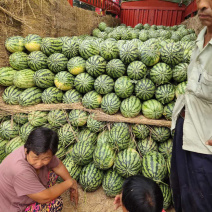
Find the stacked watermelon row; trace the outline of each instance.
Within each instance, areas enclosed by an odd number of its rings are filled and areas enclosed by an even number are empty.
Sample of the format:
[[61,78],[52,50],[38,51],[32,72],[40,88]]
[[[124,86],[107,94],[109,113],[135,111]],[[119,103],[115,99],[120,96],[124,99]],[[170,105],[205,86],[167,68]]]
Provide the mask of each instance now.
[[[1,148],[0,155],[1,162],[7,155],[20,146],[24,144],[27,139],[29,134],[32,130],[42,126],[53,129],[57,132],[59,139],[59,143],[57,155],[63,162],[73,178],[77,180],[84,190],[89,191],[95,191],[101,184],[107,196],[113,197],[121,191],[122,185],[125,178],[134,175],[141,174],[154,180],[159,183],[168,181],[170,166],[170,160],[172,148],[172,141],[170,129],[166,127],[151,126],[134,124],[130,125],[123,123],[111,123],[110,127],[104,122],[96,121],[94,115],[80,110],[73,110],[69,111],[61,110],[53,110],[51,111],[34,111],[27,114],[24,113],[16,114],[12,117],[8,116],[1,119],[0,130],[0,144]],[[172,200],[169,197],[166,203],[168,208]],[[171,191],[167,186],[165,194]],[[13,118],[13,123],[11,120]]]
[[172,111],[176,97],[185,91],[187,76],[187,69],[196,36],[193,30],[189,29],[185,29],[184,25],[170,27],[138,24],[134,28],[123,25],[113,28],[107,27],[106,23],[100,23],[98,28],[93,30],[93,36],[86,35],[80,36],[53,38],[48,37],[42,38],[37,35],[29,35],[24,38],[20,36],[11,37],[6,40],[5,46],[11,54],[9,58],[10,67],[4,67],[0,68],[0,85],[7,86],[2,96],[5,103],[13,105],[18,104],[22,106],[34,105],[42,102],[46,104],[64,103],[68,104],[82,102],[83,106],[90,109],[101,108],[106,113],[112,115],[120,111],[124,117],[135,117],[141,113],[146,117],[152,119],[159,119],[163,116],[170,121]]

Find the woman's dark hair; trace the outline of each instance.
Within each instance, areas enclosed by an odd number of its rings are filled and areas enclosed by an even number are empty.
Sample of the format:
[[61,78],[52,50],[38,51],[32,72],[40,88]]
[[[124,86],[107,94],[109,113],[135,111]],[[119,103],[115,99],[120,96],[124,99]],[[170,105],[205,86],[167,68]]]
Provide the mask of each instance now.
[[143,176],[137,175],[136,176],[132,176],[128,178],[124,181],[122,193],[122,203],[125,208],[130,212],[161,212],[163,208],[163,196],[160,187],[152,180]]
[[46,153],[49,150],[51,150],[53,155],[55,155],[58,149],[58,144],[59,140],[56,132],[48,128],[40,127],[31,132],[29,135],[27,140],[24,146],[27,150],[27,154],[31,151],[38,155],[42,153]]

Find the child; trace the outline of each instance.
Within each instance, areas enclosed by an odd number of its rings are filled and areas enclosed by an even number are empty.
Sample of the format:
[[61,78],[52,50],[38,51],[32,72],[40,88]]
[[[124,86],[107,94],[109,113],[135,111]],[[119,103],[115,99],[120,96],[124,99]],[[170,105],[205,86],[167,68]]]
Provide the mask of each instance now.
[[132,176],[126,179],[123,185],[122,193],[121,194],[116,196],[115,199],[114,204],[116,205],[116,209],[121,206],[123,211],[124,212],[162,212],[163,208],[163,196],[159,186],[152,180],[143,176],[137,175],[136,176]]

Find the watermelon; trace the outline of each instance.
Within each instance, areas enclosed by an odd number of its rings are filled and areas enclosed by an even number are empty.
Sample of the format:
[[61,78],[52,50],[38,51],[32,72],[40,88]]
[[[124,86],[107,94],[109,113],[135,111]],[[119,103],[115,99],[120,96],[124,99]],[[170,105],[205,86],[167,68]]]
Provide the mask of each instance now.
[[55,155],[56,155],[57,158],[61,160],[65,160],[63,159],[67,156],[65,155],[66,153],[65,148],[61,145],[59,143],[58,148],[58,149]]
[[107,64],[106,60],[102,57],[98,55],[94,55],[89,58],[88,59],[86,62],[86,69],[89,75],[91,75],[93,77],[97,77],[104,73],[106,70],[106,64]]
[[99,107],[102,101],[102,96],[95,91],[91,91],[87,93],[83,96],[82,101],[83,106],[90,109],[94,109]]
[[74,85],[74,81],[75,79],[73,75],[66,71],[62,71],[60,72],[55,75],[54,82],[55,86],[59,89],[65,91],[72,89],[73,89]]
[[42,94],[41,98],[42,98],[43,103],[47,104],[51,104],[58,103],[62,102],[63,94],[63,92],[59,89],[55,87],[50,87],[46,89],[45,89]]
[[115,159],[115,153],[113,149],[108,145],[110,144],[104,143],[106,144],[98,145],[95,149],[93,155],[93,162],[96,168],[98,168],[102,170],[106,170],[113,166]]
[[167,140],[170,136],[171,134],[170,129],[166,127],[154,126],[153,125],[151,132],[151,136],[155,141],[159,142],[163,142]]
[[23,146],[25,144],[20,137],[21,136],[18,136],[14,138],[8,142],[7,143],[5,147],[5,151],[7,155],[13,152],[13,151],[21,146]]
[[21,52],[25,50],[24,43],[24,38],[21,36],[14,36],[7,38],[5,42],[5,46],[8,51],[12,53],[17,52]]
[[82,101],[82,96],[79,92],[74,89],[66,91],[64,95],[63,96],[63,103],[69,104],[72,103],[77,103]]
[[133,96],[130,96],[130,97],[123,100],[120,106],[120,110],[122,115],[127,118],[131,118],[135,117],[140,113],[142,106],[141,102],[140,101],[137,97]]
[[128,131],[129,129],[129,127],[127,123],[121,122],[114,122],[112,126],[115,127],[122,127],[127,129]]
[[124,178],[119,175],[116,171],[109,169],[104,176],[102,184],[103,189],[106,195],[110,197],[114,197],[119,194],[121,193],[123,184],[124,182]]
[[76,56],[78,57],[74,57],[69,60],[67,64],[67,68],[70,73],[74,75],[77,75],[83,72],[85,72],[86,62],[82,57]]
[[132,127],[132,132],[136,138],[144,139],[149,136],[150,131],[148,126],[143,124],[134,124]]
[[86,124],[87,122],[88,115],[86,111],[78,110],[71,110],[71,112],[69,114],[69,120],[71,124],[72,125],[77,127],[78,126],[82,126]]
[[121,126],[114,126],[109,132],[109,139],[108,141],[111,146],[115,149],[117,149],[122,150],[127,148],[129,144],[130,140],[130,133],[128,128]]
[[0,69],[0,85],[5,86],[9,86],[13,85],[14,76],[17,71],[10,67],[3,67],[1,68]]
[[141,30],[139,33],[139,39],[144,42],[145,41],[149,39],[149,34],[147,30]]
[[159,144],[159,148],[158,149],[161,154],[163,154],[163,155],[165,159],[169,157],[172,153],[173,142],[172,139],[169,139],[164,142]]
[[105,122],[95,120],[95,114],[90,114],[88,117],[87,122],[87,126],[89,130],[93,132],[97,132],[102,131],[102,130],[105,126]]
[[30,88],[35,86],[34,78],[34,74],[35,72],[33,70],[29,69],[24,69],[19,71],[18,71],[15,73],[13,82],[16,87],[21,88]]
[[143,156],[142,162],[142,166],[141,171],[142,169],[142,174],[146,177],[158,182],[162,181],[166,176],[167,175],[167,171],[166,162],[162,154],[158,152],[154,151],[151,151],[149,152]]
[[164,84],[169,82],[171,80],[173,73],[171,67],[165,63],[159,63],[155,65],[154,65],[150,71],[150,79],[155,83],[158,85]]
[[83,40],[85,41],[82,41],[79,47],[79,50],[80,56],[87,60],[90,57],[95,55],[99,55],[100,51],[100,47],[97,45],[95,41],[87,40]]
[[151,137],[148,137],[144,139],[139,139],[137,143],[137,147],[138,151],[142,156],[151,151],[158,151],[158,147],[157,142],[152,139]]
[[166,210],[167,210],[172,203],[172,196],[171,189],[167,184],[161,183],[159,185],[163,195],[163,209]]
[[97,37],[100,32],[101,32],[99,28],[95,28],[92,32],[92,35],[96,37]]
[[0,125],[0,137],[6,140],[9,140],[17,136],[19,132],[19,125],[14,122],[10,121],[12,120],[6,120],[8,121],[3,121]]
[[137,82],[135,86],[135,93],[138,98],[142,100],[148,100],[152,98],[153,98],[153,97],[155,93],[155,86],[153,82],[149,79],[145,78],[146,79],[142,79],[138,81]]
[[78,75],[75,78],[74,85],[77,91],[79,91],[81,93],[86,93],[93,90],[94,86],[94,78],[87,73],[82,73]]
[[140,156],[137,151],[131,148],[129,148],[124,150],[120,152],[119,152],[115,160],[114,165],[114,170],[118,172],[117,173],[123,177],[127,177],[131,176],[136,175],[140,172],[141,168],[141,160]]
[[30,68],[31,69],[35,71],[42,69],[48,68],[47,67],[47,57],[43,52],[39,51],[35,51],[31,52],[28,56],[28,65]]
[[91,144],[96,145],[97,139],[97,133],[95,133],[91,131],[87,128],[86,127],[84,128],[79,132],[78,137],[78,142],[84,142],[82,143],[86,142],[93,143]]
[[19,99],[19,105],[24,106],[35,105],[41,103],[42,99],[41,100],[42,94],[42,90],[36,87],[33,87],[31,88],[26,89],[20,94]]
[[143,26],[143,24],[141,23],[137,23],[139,24],[135,25],[134,29],[137,29],[142,30]]
[[7,104],[14,105],[20,104],[19,103],[19,97],[20,95],[23,91],[23,89],[18,88],[15,86],[10,86],[6,88],[3,93],[2,96],[3,101]]
[[121,102],[118,96],[114,93],[110,93],[108,94],[107,94],[102,98],[101,107],[104,113],[106,113],[110,115],[117,113],[120,107],[121,103]]
[[165,118],[165,119],[171,121],[172,119],[172,114],[175,103],[176,102],[171,102],[166,105],[165,104],[163,114]]
[[135,61],[131,63],[130,63],[127,68],[127,74],[130,79],[134,79],[137,80],[141,79],[145,77],[147,72],[147,68],[144,63],[143,63],[140,61]]
[[114,87],[114,80],[110,77],[107,75],[101,75],[98,77],[97,78],[94,83],[94,87],[97,92],[97,93],[102,94],[106,94],[112,92]]
[[97,190],[101,184],[104,176],[103,171],[100,170],[95,167],[93,163],[89,163],[88,165],[84,166],[80,174],[79,183],[82,187],[82,189],[86,191],[87,192],[91,192]]
[[13,119],[17,124],[21,124],[22,125],[26,123],[27,121],[28,123],[28,114],[24,113],[17,113],[13,115]]
[[117,45],[116,42],[105,40],[107,41],[102,42],[100,46],[100,54],[104,59],[108,61],[114,59],[118,58],[119,56],[119,50]]
[[42,39],[41,47],[41,51],[48,56],[50,56],[52,54],[56,53],[60,53],[62,51],[62,47],[63,43],[60,39],[57,38],[47,37]]
[[104,22],[100,22],[98,26],[98,28],[102,31],[103,31],[107,28],[107,24]]
[[158,101],[154,99],[150,99],[152,100],[148,100],[144,102],[143,101],[142,108],[142,112],[145,117],[151,119],[160,119],[162,117],[163,113],[163,105]]
[[6,157],[6,153],[5,149],[6,145],[8,142],[7,140],[2,140],[4,139],[0,138],[0,165],[1,163],[4,159]]
[[34,81],[36,85],[37,86],[41,88],[48,88],[53,86],[54,84],[54,79],[55,75],[48,69],[43,69],[36,71],[34,74]]
[[68,115],[65,110],[62,110],[58,109],[56,110],[51,110],[48,114],[48,121],[51,125],[55,127],[59,127],[67,123]]
[[19,133],[20,137],[23,142],[26,142],[30,133],[37,127],[34,127],[34,126],[29,123],[31,122],[26,122],[25,124],[21,126]]
[[76,38],[68,39],[63,43],[62,50],[62,54],[64,54],[67,58],[71,58],[75,57],[79,55],[79,42],[77,36]]
[[119,78],[115,81],[114,89],[117,96],[121,98],[127,98],[131,96],[134,90],[134,86],[133,83],[132,83],[130,78],[126,76],[123,76]]
[[54,53],[49,56],[47,60],[47,64],[49,69],[50,70],[55,73],[57,73],[61,71],[65,71],[67,67],[68,59],[65,57],[66,56],[60,53]]
[[107,130],[105,130],[103,131],[98,134],[97,141],[97,146],[100,145],[101,146],[103,144],[108,143],[109,137],[109,131]]
[[179,95],[185,94],[187,83],[187,81],[181,83],[179,83],[176,88],[175,93],[177,99]]
[[38,127],[44,125],[46,122],[47,124],[48,118],[48,112],[46,111],[33,111],[29,113],[28,116],[28,120],[30,124],[36,127]]
[[179,83],[187,80],[187,74],[188,64],[186,63],[181,63],[177,65],[172,69],[173,73],[173,78],[175,81]]
[[118,78],[124,75],[126,70],[126,68],[123,62],[119,59],[112,59],[114,60],[110,60],[107,64],[106,67],[106,71],[107,75],[108,75],[113,78]]
[[30,34],[26,36],[24,42],[25,48],[30,52],[36,51],[40,51],[41,47],[42,39],[39,35],[34,34]]
[[171,84],[164,84],[166,85],[162,85],[158,87],[157,88],[155,92],[155,98],[160,102],[163,104],[165,104],[169,103],[174,99],[175,95],[175,90],[173,85]]
[[22,52],[14,52],[16,53],[12,53],[9,57],[9,63],[12,68],[18,70],[27,69],[28,67],[28,55],[26,53]]

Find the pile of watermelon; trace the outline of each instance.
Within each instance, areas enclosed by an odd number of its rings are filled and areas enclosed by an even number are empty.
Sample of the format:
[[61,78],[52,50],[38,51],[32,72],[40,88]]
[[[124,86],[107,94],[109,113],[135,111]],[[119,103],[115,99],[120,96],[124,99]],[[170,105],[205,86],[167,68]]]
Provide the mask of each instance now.
[[39,35],[31,34],[25,37],[17,36],[9,37],[5,42],[5,47],[10,52],[9,61],[10,67],[0,67],[0,85],[6,87],[2,97],[6,104],[26,106],[42,103],[49,104],[63,103],[68,104],[82,102],[83,106],[90,109],[101,108],[103,112],[112,115],[120,111],[124,117],[135,117],[141,114],[150,119],[159,119],[164,116],[167,120],[171,120],[171,115],[175,100],[185,90],[187,77],[187,68],[196,37],[194,30],[185,28],[185,25],[181,25],[169,27],[144,24],[138,24],[133,28],[123,24],[114,28],[109,27],[102,21],[97,28],[93,30],[93,36],[87,35],[54,38],[50,37],[41,38]]
[[42,126],[55,130],[59,138],[59,144],[56,156],[61,159],[73,178],[76,179],[84,190],[89,192],[97,189],[102,185],[107,196],[113,197],[121,191],[124,179],[133,175],[141,174],[156,181],[162,188],[165,200],[164,204],[164,208],[168,208],[171,203],[171,192],[169,186],[167,185],[170,172],[170,163],[172,147],[172,137],[170,129],[166,127],[153,126],[149,126],[141,124],[111,123],[101,122],[94,119],[94,115],[80,110],[75,110],[67,111],[58,109],[49,111],[34,111],[27,114],[23,113],[16,114],[12,117],[9,116],[1,117],[0,132],[0,163],[7,155],[20,146],[24,144],[32,130]]

